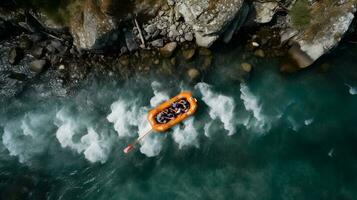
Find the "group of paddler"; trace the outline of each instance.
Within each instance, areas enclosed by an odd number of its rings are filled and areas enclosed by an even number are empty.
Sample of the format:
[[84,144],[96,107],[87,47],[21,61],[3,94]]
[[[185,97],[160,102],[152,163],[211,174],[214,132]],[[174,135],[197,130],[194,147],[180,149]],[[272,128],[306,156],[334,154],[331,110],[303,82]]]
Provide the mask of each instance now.
[[188,111],[190,107],[188,102],[184,99],[180,99],[180,100],[175,102],[170,106],[172,107],[167,108],[160,112],[156,115],[156,121],[160,124],[164,124],[173,119],[177,116]]

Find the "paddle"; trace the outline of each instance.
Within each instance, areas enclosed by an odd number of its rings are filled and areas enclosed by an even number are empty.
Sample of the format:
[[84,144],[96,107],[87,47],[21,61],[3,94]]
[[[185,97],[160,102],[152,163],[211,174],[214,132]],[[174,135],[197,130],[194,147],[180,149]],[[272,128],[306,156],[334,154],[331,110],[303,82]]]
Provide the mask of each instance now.
[[126,154],[127,154],[134,149],[135,144],[137,143],[143,138],[147,135],[152,132],[152,129],[149,130],[145,133],[138,137],[134,142],[130,144],[125,148],[124,148],[123,152]]

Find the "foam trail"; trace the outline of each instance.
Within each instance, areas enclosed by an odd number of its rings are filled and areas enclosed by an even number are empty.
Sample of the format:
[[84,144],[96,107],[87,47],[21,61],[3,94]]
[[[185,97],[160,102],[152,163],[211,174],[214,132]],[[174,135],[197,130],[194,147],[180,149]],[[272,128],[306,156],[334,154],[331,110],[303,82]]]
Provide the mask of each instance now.
[[51,116],[47,114],[42,114],[28,113],[21,119],[17,119],[13,121],[7,123],[4,128],[4,132],[2,136],[2,141],[6,149],[9,151],[10,155],[18,157],[20,162],[23,163],[28,161],[34,156],[39,155],[44,152],[47,148],[49,144],[49,137],[46,135],[54,128],[51,124]]
[[182,128],[179,126],[174,127],[173,136],[174,141],[178,144],[180,149],[181,149],[186,146],[194,146],[198,148],[199,144],[198,143],[198,138],[197,140],[198,133],[194,126],[194,119],[192,116],[191,118],[183,122],[184,127]]
[[206,137],[210,137],[210,129],[212,125],[212,121],[210,122],[205,124],[204,127],[204,133]]
[[313,120],[315,119],[311,118],[306,120],[305,119],[304,124],[307,126],[313,123],[315,121]]
[[223,123],[224,127],[224,129],[228,131],[228,135],[233,135],[236,131],[235,127],[234,118],[234,110],[235,104],[233,98],[219,94],[215,94],[211,89],[211,88],[208,84],[201,82],[201,83],[196,84],[195,89],[197,89],[201,92],[202,96],[202,100],[210,107],[209,115],[213,120],[218,119]]
[[111,148],[111,143],[104,138],[100,138],[97,132],[91,127],[89,128],[88,129],[88,134],[83,136],[81,139],[81,143],[87,148],[84,151],[85,158],[91,162],[98,162],[105,163],[108,158]]
[[151,98],[150,103],[151,106],[154,107],[158,106],[160,104],[165,101],[169,99],[169,95],[163,92],[162,92],[161,88],[161,84],[159,82],[155,81],[151,83],[152,90],[153,88],[154,97]]
[[[98,162],[105,163],[109,155],[112,148],[112,143],[110,139],[99,134],[90,126],[89,127],[88,122],[82,121],[70,116],[66,111],[66,109],[61,109],[56,115],[56,119],[55,123],[58,127],[56,134],[57,139],[63,148],[69,148],[75,151],[80,154],[84,153],[83,154],[88,161],[93,162]],[[83,134],[84,131],[86,131],[84,135],[80,137],[80,141],[74,141],[74,137]]]
[[247,120],[244,124],[248,129],[252,129],[259,132],[264,132],[269,130],[270,129],[270,125],[268,123],[266,118],[267,118],[262,112],[262,107],[259,103],[259,99],[251,92],[247,85],[243,84],[241,84],[241,88],[240,89],[241,93],[240,97],[243,101],[244,106],[246,110],[252,113],[252,118]]
[[[146,118],[149,108],[144,106],[140,107],[138,104],[138,100],[131,101],[127,101],[120,99],[111,105],[111,113],[107,117],[108,121],[114,124],[114,127],[120,139],[121,138],[133,136],[137,136],[137,134],[143,134],[150,130],[151,128]],[[162,136],[151,134],[142,139],[140,143],[142,145],[140,149],[141,152],[149,157],[155,156],[159,154],[161,150],[162,146]],[[154,107],[170,98],[165,92],[162,92],[160,83],[154,81],[151,85],[153,90],[154,96],[150,99],[150,103],[151,107]]]
[[107,120],[112,123],[114,124],[114,128],[116,131],[120,139],[121,138],[135,135],[134,134],[132,130],[131,132],[130,126],[137,126],[138,124],[138,116],[144,111],[142,111],[137,107],[135,102],[127,102],[123,100],[118,100],[111,105],[111,108],[112,112],[107,116]]
[[357,87],[352,87],[352,86],[348,84],[344,84],[349,88],[349,93],[352,95],[357,95]]

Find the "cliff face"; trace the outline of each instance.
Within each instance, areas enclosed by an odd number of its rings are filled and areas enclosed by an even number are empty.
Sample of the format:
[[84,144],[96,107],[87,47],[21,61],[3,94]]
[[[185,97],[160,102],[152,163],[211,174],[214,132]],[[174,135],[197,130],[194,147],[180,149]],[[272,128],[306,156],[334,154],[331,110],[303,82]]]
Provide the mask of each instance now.
[[[137,49],[140,45],[144,48],[151,47],[161,47],[166,43],[174,41],[181,43],[187,41],[195,41],[198,46],[209,47],[220,37],[227,42],[239,28],[247,24],[263,24],[280,28],[280,35],[282,44],[287,44],[292,47],[289,52],[301,68],[311,65],[314,61],[337,45],[349,27],[354,17],[356,0],[341,0],[337,1],[329,0],[310,1],[306,0],[264,1],[257,1],[250,2],[242,0],[134,0],[75,0],[65,4],[59,0],[59,7],[53,21],[53,15],[39,10],[38,19],[51,28],[68,27],[73,37],[73,42],[78,48],[87,49],[99,48],[116,44],[114,41],[120,37],[125,38],[126,44],[129,50]],[[124,30],[117,30],[124,21],[132,23]],[[139,24],[133,23],[134,19],[138,19]],[[278,20],[273,20],[274,16]]]

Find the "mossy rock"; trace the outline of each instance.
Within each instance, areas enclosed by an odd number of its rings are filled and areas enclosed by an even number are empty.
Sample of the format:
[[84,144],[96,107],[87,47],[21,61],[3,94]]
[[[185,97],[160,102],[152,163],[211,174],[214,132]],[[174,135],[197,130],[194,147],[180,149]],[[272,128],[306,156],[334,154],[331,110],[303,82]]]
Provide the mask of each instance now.
[[289,12],[289,16],[290,16],[292,21],[292,25],[299,29],[302,28],[303,28],[309,25],[311,20],[310,7],[308,0],[297,0]]

